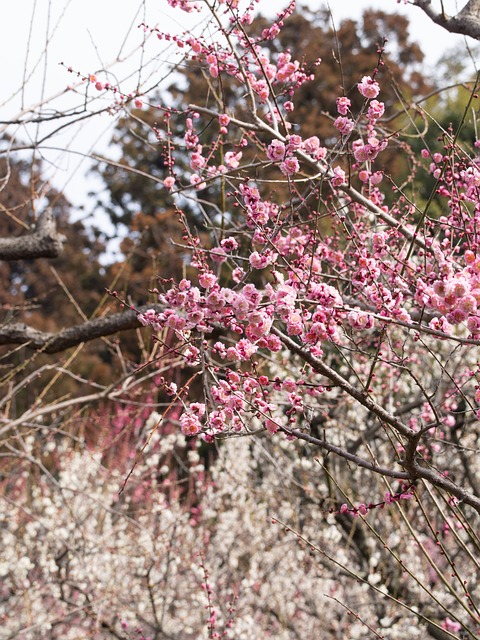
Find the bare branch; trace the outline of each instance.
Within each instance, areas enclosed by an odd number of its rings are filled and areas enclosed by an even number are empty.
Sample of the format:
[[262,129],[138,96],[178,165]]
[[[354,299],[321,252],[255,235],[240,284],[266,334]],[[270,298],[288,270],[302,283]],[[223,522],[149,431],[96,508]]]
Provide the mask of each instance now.
[[96,339],[114,334],[118,332],[140,327],[142,326],[137,318],[137,314],[153,309],[159,312],[164,309],[158,305],[144,305],[135,311],[131,309],[127,311],[102,318],[97,318],[75,326],[67,328],[57,333],[42,332],[23,323],[13,323],[0,328],[0,345],[6,345],[21,344],[33,350],[39,350],[51,354],[60,352],[84,342],[88,342]]
[[35,259],[44,257],[49,258],[56,258],[62,253],[63,247],[66,237],[57,231],[55,218],[52,210],[48,207],[39,218],[33,232],[20,237],[0,238],[0,259],[8,261],[18,260]]
[[298,430],[282,427],[281,431],[294,436],[301,440],[317,446],[331,453],[334,453],[357,466],[379,474],[383,476],[406,480],[410,480],[411,476],[406,472],[393,470],[368,461],[342,448]]

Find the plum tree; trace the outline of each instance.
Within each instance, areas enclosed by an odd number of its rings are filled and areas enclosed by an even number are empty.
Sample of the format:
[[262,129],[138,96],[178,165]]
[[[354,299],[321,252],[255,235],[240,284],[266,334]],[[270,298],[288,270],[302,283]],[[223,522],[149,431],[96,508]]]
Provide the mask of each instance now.
[[[181,235],[176,237],[183,273],[158,278],[149,302],[141,307],[112,289],[110,302],[123,306],[116,315],[79,324],[67,346],[126,324],[149,327],[152,343],[140,368],[125,368],[123,378],[80,398],[69,398],[47,406],[37,401],[15,420],[8,411],[18,388],[9,388],[0,427],[8,467],[3,479],[5,516],[10,512],[2,561],[4,622],[10,637],[110,636],[191,637],[349,637],[476,638],[480,634],[478,441],[479,431],[480,258],[478,237],[480,170],[477,154],[480,141],[461,135],[468,116],[476,111],[478,77],[457,122],[429,137],[416,118],[421,106],[405,101],[401,117],[383,71],[387,61],[385,34],[380,32],[372,63],[350,85],[341,82],[320,135],[302,115],[302,97],[324,62],[301,56],[279,44],[296,7],[293,1],[269,23],[255,23],[254,3],[168,0],[179,11],[207,13],[208,30],[169,34],[143,23],[143,30],[174,43],[205,79],[209,94],[187,106],[157,104],[152,133],[162,172],[154,176],[161,201],[173,213]],[[123,93],[98,72],[80,74],[84,87],[106,92],[117,104],[143,109],[150,95]],[[474,0],[452,19],[434,13],[430,2],[412,2],[447,27],[475,36]],[[3,335],[45,350],[68,331],[35,340],[26,327],[4,326]],[[116,413],[91,412],[83,417],[71,409],[108,399],[117,402]],[[86,437],[104,415],[99,438]],[[137,392],[141,381],[150,389],[147,395]],[[423,143],[412,149],[410,135]]]

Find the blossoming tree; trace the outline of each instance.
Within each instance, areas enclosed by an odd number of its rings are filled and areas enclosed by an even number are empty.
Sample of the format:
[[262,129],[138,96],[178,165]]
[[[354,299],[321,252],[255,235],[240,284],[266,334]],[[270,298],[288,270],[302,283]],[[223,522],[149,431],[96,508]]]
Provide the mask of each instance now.
[[[209,33],[171,35],[144,24],[161,39],[172,39],[208,77],[212,100],[190,105],[181,115],[160,104],[154,133],[169,172],[162,186],[171,196],[183,234],[182,250],[191,275],[176,282],[158,279],[158,305],[132,310],[141,324],[152,328],[157,363],[164,359],[182,371],[182,383],[174,383],[166,371],[154,381],[171,399],[165,411],[148,420],[144,450],[118,469],[107,469],[100,458],[81,451],[58,461],[58,477],[49,473],[31,495],[36,507],[29,508],[26,473],[13,483],[16,517],[25,529],[9,533],[8,544],[19,549],[19,577],[4,559],[9,578],[4,599],[16,603],[38,580],[48,606],[57,606],[57,617],[40,621],[52,638],[75,627],[125,638],[131,617],[153,637],[172,637],[180,623],[185,637],[198,637],[202,627],[209,637],[306,637],[312,632],[327,637],[392,637],[475,638],[480,633],[478,436],[480,313],[480,261],[478,236],[480,169],[476,155],[480,141],[459,145],[461,127],[478,101],[474,82],[459,130],[441,130],[435,147],[425,141],[417,155],[408,147],[406,133],[423,137],[413,109],[387,114],[382,98],[384,42],[379,39],[377,67],[339,94],[329,137],[302,136],[302,123],[295,120],[297,90],[314,79],[322,60],[294,60],[288,50],[271,55],[264,43],[274,40],[294,10],[293,2],[261,33],[253,32],[254,3],[169,0],[178,10],[210,12]],[[193,481],[189,502],[168,491],[168,466],[163,463],[177,437],[189,451]],[[40,530],[50,532],[49,516],[63,523],[46,556],[35,563],[34,540]],[[387,148],[407,157],[412,171],[401,181],[381,165]],[[206,616],[183,595],[201,569]],[[205,444],[219,444],[219,456],[208,475],[197,454]],[[202,217],[210,234],[200,236],[183,211],[188,200]],[[239,110],[224,105],[223,88],[226,81],[238,85]],[[35,619],[16,627],[14,618],[6,616],[12,638],[38,630]],[[184,559],[190,546],[204,553],[196,568]],[[99,90],[118,91],[96,75],[84,78]],[[172,135],[172,116],[185,118],[183,137]],[[83,498],[67,509],[64,504],[70,494],[93,497],[89,511]],[[87,568],[98,561],[108,568],[93,577]],[[130,592],[117,594],[120,581],[133,580]],[[34,442],[25,440],[24,461],[34,454]],[[430,181],[433,186],[425,199],[418,184]],[[129,496],[116,507],[112,496],[119,491]],[[352,109],[352,94],[362,96],[361,108]],[[110,612],[113,603],[124,602],[125,611]],[[149,96],[136,96],[134,105],[140,109]],[[90,469],[80,484],[78,470],[83,468]],[[205,128],[216,130],[205,145]],[[179,427],[173,440],[165,428]],[[428,13],[430,3],[413,2]],[[415,616],[424,626],[411,629]],[[333,601],[336,614],[325,616]],[[31,596],[38,612],[42,601]]]
[[[397,145],[398,132],[386,130],[378,74],[383,60],[380,46],[378,67],[356,85],[365,102],[359,113],[351,113],[349,95],[338,96],[331,143],[327,148],[315,135],[305,139],[294,131],[295,89],[314,77],[285,51],[272,61],[263,55],[261,43],[276,36],[293,5],[256,39],[245,32],[254,10],[222,5],[210,8],[219,25],[224,12],[229,26],[218,28],[225,41],[212,44],[197,38],[178,39],[216,80],[224,73],[243,85],[250,107],[250,119],[243,120],[223,111],[220,92],[217,111],[197,104],[189,107],[183,144],[190,154],[191,175],[175,173],[176,140],[168,136],[169,110],[165,111],[166,134],[158,130],[159,144],[163,144],[172,170],[163,185],[177,198],[179,221],[185,225],[184,240],[199,278],[161,286],[158,299],[164,310],[139,313],[139,320],[159,333],[172,329],[179,340],[176,349],[204,382],[203,402],[189,400],[186,386],[176,394],[186,407],[180,419],[185,435],[202,434],[207,441],[221,435],[263,429],[308,441],[381,475],[411,483],[423,479],[478,511],[479,499],[432,462],[431,439],[443,445],[452,433],[475,423],[477,368],[471,346],[478,344],[480,319],[476,312],[479,293],[476,239],[476,192],[479,174],[475,157],[455,144],[459,132],[444,132],[440,151],[424,148],[405,186],[382,171],[381,154],[388,145]],[[318,428],[319,415],[348,407],[357,412],[356,427],[362,446],[389,442],[390,454],[373,449],[365,457],[354,455],[332,441],[303,431]],[[192,186],[199,194],[198,201],[211,225],[213,246],[203,247],[181,212],[181,197],[193,197]],[[414,183],[423,174],[432,174],[435,182],[427,202],[420,207],[414,200]],[[198,133],[205,117],[218,121],[218,136],[207,150],[201,145]],[[224,207],[209,201],[209,184],[220,182]],[[256,145],[256,163],[242,164],[243,147]],[[288,199],[276,202],[275,183],[288,187]],[[277,167],[277,178],[263,183],[262,171]],[[363,441],[362,432],[371,429],[375,438]],[[467,109],[477,100],[473,90]],[[442,215],[430,215],[436,204]],[[345,427],[334,419],[335,431]]]
[[[188,36],[178,41],[198,63],[204,63],[217,89],[216,108],[190,105],[183,144],[190,153],[191,175],[175,172],[176,141],[168,136],[169,111],[165,111],[166,135],[158,134],[172,168],[163,185],[177,198],[179,214],[198,279],[160,287],[159,300],[165,310],[138,314],[141,322],[157,331],[173,330],[186,363],[203,382],[203,399],[189,397],[187,384],[176,393],[185,407],[179,421],[185,436],[201,436],[207,441],[235,434],[249,435],[264,429],[275,437],[302,440],[338,457],[336,464],[346,470],[350,464],[381,477],[387,488],[386,501],[407,499],[432,492],[454,518],[480,509],[474,457],[466,452],[475,450],[479,371],[474,348],[479,342],[480,317],[476,311],[480,296],[477,232],[479,170],[474,151],[457,146],[458,131],[443,131],[439,150],[424,147],[404,186],[382,171],[381,155],[388,145],[404,149],[399,132],[387,128],[379,81],[383,50],[379,44],[379,64],[353,88],[365,98],[360,112],[352,112],[348,91],[338,97],[332,137],[327,146],[315,136],[301,137],[301,123],[295,122],[295,91],[313,78],[306,65],[282,51],[274,60],[265,55],[261,43],[275,38],[294,6],[290,5],[270,27],[255,37],[247,33],[254,7],[241,11],[231,3],[208,6],[220,29],[216,43]],[[213,246],[202,246],[182,215],[181,200],[194,186],[199,195],[198,201],[212,227]],[[232,78],[243,87],[251,115],[246,119],[222,108],[221,76]],[[376,499],[367,495],[360,505],[346,501],[331,508],[340,512],[366,516]],[[435,183],[426,203],[415,202],[415,181],[431,173]],[[207,119],[218,122],[218,136],[206,149],[198,134]],[[216,181],[222,185],[222,206],[209,200],[209,188]],[[243,148],[255,144],[257,161],[242,165]],[[279,201],[274,190],[277,182],[288,189],[288,197]],[[274,166],[278,176],[261,177]],[[392,493],[393,481],[400,482],[402,489]],[[475,86],[466,110],[476,101]],[[183,10],[194,10],[192,3],[183,3]],[[472,601],[468,609],[477,620]]]

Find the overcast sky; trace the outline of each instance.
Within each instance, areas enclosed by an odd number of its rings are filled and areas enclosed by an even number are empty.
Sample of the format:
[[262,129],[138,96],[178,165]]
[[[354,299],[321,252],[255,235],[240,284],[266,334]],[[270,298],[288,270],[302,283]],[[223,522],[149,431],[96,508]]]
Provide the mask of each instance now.
[[[170,8],[165,0],[17,0],[3,9],[4,17],[0,22],[1,83],[0,102],[0,120],[4,121],[15,116],[22,109],[59,93],[59,98],[49,104],[60,111],[79,102],[79,96],[64,93],[66,86],[75,79],[58,63],[62,62],[86,75],[100,68],[110,68],[112,82],[120,82],[123,90],[132,92],[139,82],[146,86],[162,77],[175,57],[175,49],[165,50],[155,37],[146,42],[138,25],[143,21],[152,26],[158,25],[162,30],[180,32],[198,22],[198,15],[190,16]],[[88,154],[93,149],[104,152],[116,121],[107,115],[102,116],[74,133],[68,129],[68,141],[61,137],[47,146],[71,147],[69,152],[45,149],[44,154],[52,183],[59,189],[63,189],[75,204],[85,203],[85,162],[80,154]],[[347,17],[358,18],[367,7],[406,14],[410,19],[413,38],[419,42],[431,66],[448,49],[463,41],[461,37],[451,35],[430,22],[418,8],[398,4],[395,0],[328,0],[335,24]],[[262,0],[259,5],[273,12],[286,6],[289,0]],[[16,132],[23,141],[28,137],[38,140],[44,133],[31,127]],[[311,8],[318,8],[327,2],[307,0]],[[448,9],[455,10],[456,0],[444,0]],[[147,59],[151,61],[139,75],[137,71]],[[47,55],[41,55],[46,47]]]

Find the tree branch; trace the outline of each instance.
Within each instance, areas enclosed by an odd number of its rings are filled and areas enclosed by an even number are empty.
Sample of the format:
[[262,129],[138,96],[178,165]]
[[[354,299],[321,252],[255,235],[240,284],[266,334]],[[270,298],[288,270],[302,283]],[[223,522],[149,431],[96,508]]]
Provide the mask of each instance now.
[[52,209],[47,208],[40,216],[33,232],[24,236],[7,238],[0,238],[0,258],[7,261],[33,259],[44,257],[49,258],[56,258],[63,252],[63,244],[67,238],[62,234],[58,233],[54,216]]
[[[415,432],[395,416],[376,403],[367,395],[360,390],[354,387],[338,373],[321,360],[310,353],[307,348],[301,346],[291,338],[273,326],[271,332],[278,336],[284,345],[292,352],[298,355],[316,371],[336,384],[385,423],[407,438],[407,443],[405,459],[400,462],[411,481],[422,479],[458,498],[462,502],[471,506],[480,514],[480,498],[450,480],[446,475],[438,471],[420,465],[415,457],[416,448],[419,434]],[[363,461],[352,454],[344,455],[348,453],[339,448],[335,451],[330,444],[330,450],[360,466],[366,467]],[[291,430],[292,435],[327,449],[325,443],[295,430]],[[382,473],[376,465],[371,465],[370,470]],[[385,474],[395,478],[390,469],[384,469]],[[409,446],[411,450],[411,456],[408,455]],[[289,432],[284,427],[283,431]]]
[[159,305],[144,305],[135,311],[131,309],[127,311],[92,320],[63,330],[57,333],[43,332],[23,323],[13,323],[0,328],[0,345],[23,345],[33,350],[39,350],[51,354],[60,352],[84,342],[88,342],[96,339],[114,334],[118,332],[143,326],[137,319],[138,313],[142,313],[152,308],[158,312],[165,310]]
[[412,4],[422,9],[431,20],[451,33],[458,33],[475,39],[480,41],[480,0],[469,0],[463,8],[463,9],[453,16],[449,16],[442,11],[438,12],[431,7],[431,0],[413,0]]
[[359,467],[367,469],[383,476],[388,477],[405,480],[411,480],[411,476],[406,471],[396,471],[386,467],[382,467],[377,464],[366,460],[342,448],[310,435],[296,429],[289,429],[281,426],[280,430],[288,435],[292,435],[299,439],[319,447],[331,453],[334,453]]

